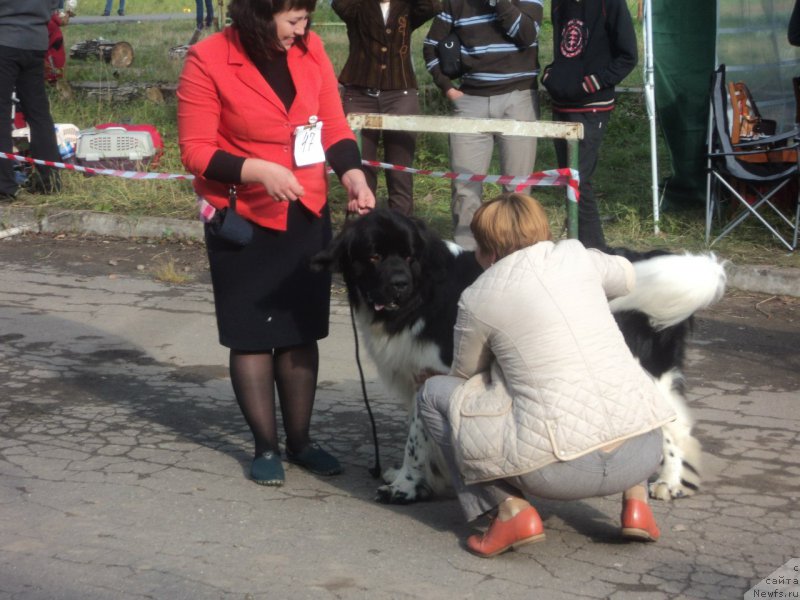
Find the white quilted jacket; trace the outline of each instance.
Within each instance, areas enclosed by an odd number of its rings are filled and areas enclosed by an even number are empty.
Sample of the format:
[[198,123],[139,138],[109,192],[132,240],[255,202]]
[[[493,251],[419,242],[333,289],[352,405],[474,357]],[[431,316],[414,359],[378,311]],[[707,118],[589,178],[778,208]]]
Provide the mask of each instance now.
[[672,408],[628,349],[608,307],[608,299],[629,293],[635,284],[634,268],[628,260],[585,249],[578,241],[568,240],[557,243],[542,242],[509,255],[486,270],[461,296],[455,334],[455,355],[450,374],[468,379],[451,396],[449,417],[453,430],[453,440],[463,477],[469,483],[523,474],[557,461],[571,460],[608,444],[652,430],[675,418]]

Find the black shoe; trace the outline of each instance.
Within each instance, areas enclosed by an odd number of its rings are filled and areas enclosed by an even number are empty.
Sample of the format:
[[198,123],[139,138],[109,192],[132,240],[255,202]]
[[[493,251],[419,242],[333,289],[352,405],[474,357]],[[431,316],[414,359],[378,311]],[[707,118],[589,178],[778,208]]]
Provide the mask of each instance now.
[[104,12],[103,11],[102,16],[110,16],[110,13],[108,12]]
[[125,16],[125,12],[122,10],[118,10],[117,14],[120,16]]
[[273,486],[282,486],[285,480],[285,475],[281,460],[280,455],[272,451],[268,451],[255,458],[252,462],[250,472],[251,479],[256,483],[260,485]]
[[326,476],[340,474],[344,470],[337,459],[314,442],[312,442],[305,448],[296,454],[286,451],[287,459],[290,463],[296,464],[316,475],[321,475]]

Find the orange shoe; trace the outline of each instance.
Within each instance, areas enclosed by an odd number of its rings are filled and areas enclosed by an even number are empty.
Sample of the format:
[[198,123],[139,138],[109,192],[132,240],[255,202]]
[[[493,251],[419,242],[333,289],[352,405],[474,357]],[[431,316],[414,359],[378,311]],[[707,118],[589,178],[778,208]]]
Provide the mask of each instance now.
[[469,551],[478,556],[487,558],[495,556],[516,547],[544,540],[545,536],[541,520],[535,508],[529,506],[507,521],[500,521],[497,517],[492,521],[487,531],[482,535],[472,535],[467,540],[467,547]]
[[623,508],[621,517],[622,527],[622,537],[626,539],[638,541],[656,541],[660,536],[660,532],[650,507],[646,502],[635,499],[623,500]]

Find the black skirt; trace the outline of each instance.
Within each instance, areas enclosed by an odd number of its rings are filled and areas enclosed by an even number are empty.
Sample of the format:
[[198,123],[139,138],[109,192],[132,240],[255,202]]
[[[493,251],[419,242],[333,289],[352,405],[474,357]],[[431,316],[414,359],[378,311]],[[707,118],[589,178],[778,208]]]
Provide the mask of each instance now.
[[265,352],[275,349],[311,343],[328,335],[331,276],[328,272],[314,273],[307,266],[309,259],[327,246],[331,238],[330,216],[327,204],[321,217],[315,216],[296,200],[289,205],[287,231],[279,231],[254,225],[253,241],[242,248],[219,238],[205,228],[205,239],[209,260],[220,344],[229,348],[242,351]]

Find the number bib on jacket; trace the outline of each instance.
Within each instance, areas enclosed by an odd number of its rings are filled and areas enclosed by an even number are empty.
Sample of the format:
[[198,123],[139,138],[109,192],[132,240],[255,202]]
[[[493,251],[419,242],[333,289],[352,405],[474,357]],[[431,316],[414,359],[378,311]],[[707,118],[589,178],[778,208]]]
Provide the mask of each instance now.
[[309,118],[309,124],[297,127],[295,130],[294,153],[295,164],[299,167],[320,163],[325,161],[325,156],[321,140],[321,131],[323,123],[314,116]]

